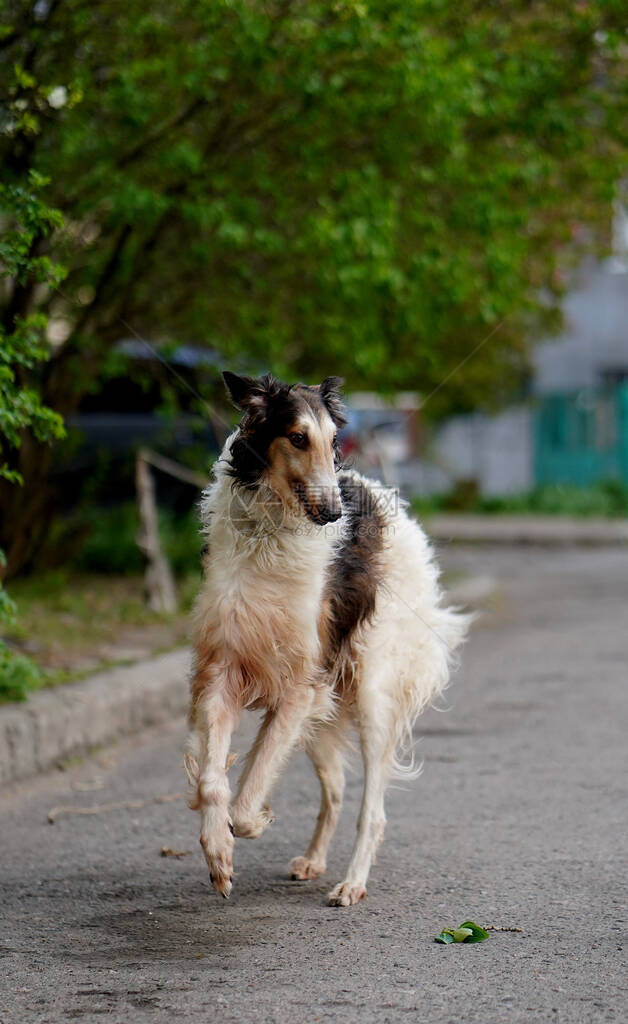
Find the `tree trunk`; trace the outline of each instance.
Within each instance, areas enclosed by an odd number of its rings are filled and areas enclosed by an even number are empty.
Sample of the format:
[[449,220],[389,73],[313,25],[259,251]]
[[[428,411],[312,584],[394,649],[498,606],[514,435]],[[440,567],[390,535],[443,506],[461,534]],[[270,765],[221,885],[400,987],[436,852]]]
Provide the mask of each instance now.
[[51,446],[37,442],[32,436],[26,435],[13,465],[21,473],[23,485],[12,484],[6,481],[0,482],[0,547],[6,553],[7,563],[3,573],[7,579],[13,576],[27,564],[33,553],[40,544],[49,525],[54,493],[50,480],[50,473],[55,455]]

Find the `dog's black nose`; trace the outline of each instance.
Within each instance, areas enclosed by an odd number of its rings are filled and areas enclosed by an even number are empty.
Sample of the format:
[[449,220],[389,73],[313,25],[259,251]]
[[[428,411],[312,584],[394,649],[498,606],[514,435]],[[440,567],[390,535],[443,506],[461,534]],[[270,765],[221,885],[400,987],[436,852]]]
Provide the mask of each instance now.
[[337,521],[342,516],[342,509],[338,507],[319,506],[319,515],[322,522],[326,524]]

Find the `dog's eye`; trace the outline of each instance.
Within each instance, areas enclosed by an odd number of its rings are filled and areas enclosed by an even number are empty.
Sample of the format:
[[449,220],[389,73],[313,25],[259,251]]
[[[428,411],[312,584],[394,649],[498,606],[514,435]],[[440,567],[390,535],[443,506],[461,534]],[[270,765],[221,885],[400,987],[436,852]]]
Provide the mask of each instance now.
[[291,443],[295,448],[303,450],[303,449],[307,448],[308,443],[308,439],[306,434],[301,433],[292,433],[288,435],[288,436]]

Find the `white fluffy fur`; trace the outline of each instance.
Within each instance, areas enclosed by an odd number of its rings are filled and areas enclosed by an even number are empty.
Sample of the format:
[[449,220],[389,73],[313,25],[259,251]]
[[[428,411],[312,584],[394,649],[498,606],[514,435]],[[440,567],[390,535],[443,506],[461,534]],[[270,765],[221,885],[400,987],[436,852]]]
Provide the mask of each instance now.
[[[391,730],[390,739],[396,750],[410,744],[414,721],[424,708],[433,703],[447,685],[457,649],[465,638],[470,619],[456,610],[443,606],[438,570],[430,543],[418,522],[407,515],[407,504],[375,482],[361,479],[371,489],[386,521],[384,552],[384,581],[378,593],[376,611],[371,624],[362,630],[359,647],[362,658],[360,688],[366,701],[391,705],[382,718]],[[395,762],[397,770],[406,770]]]
[[[232,521],[233,481],[225,472],[231,437],[216,468],[215,481],[203,497],[202,518],[209,545],[205,583],[196,608],[197,651],[210,636],[219,649],[194,710],[187,763],[201,813],[201,840],[215,885],[227,897],[231,888],[232,821],[235,834],[255,838],[273,817],[264,800],[282,765],[299,740],[310,754],[321,783],[322,803],[315,833],[306,855],[292,861],[293,878],[312,878],[325,870],[327,847],[338,817],[343,787],[343,751],[350,726],[358,727],[365,769],[365,784],[356,843],[346,878],[330,893],[330,903],[343,906],[358,902],[365,894],[368,873],[384,829],[384,793],[391,771],[404,771],[399,754],[410,744],[415,717],[441,694],[447,683],[453,658],[467,631],[469,618],[443,606],[432,550],[420,525],[408,516],[405,506],[377,483],[365,481],[385,523],[382,559],[383,578],[372,619],[357,630],[353,643],[355,678],[350,696],[334,698],[321,670],[319,618],[329,566],[347,524],[344,516],[332,526],[315,526],[296,508],[287,508],[283,525],[268,537],[255,535],[254,520],[264,515],[262,495],[250,508],[251,531]],[[242,707],[264,706],[270,709],[244,770],[235,801],[230,805],[226,768],[230,737]],[[230,652],[245,652],[263,644],[264,667],[259,678],[243,690],[240,702],[234,693]]]

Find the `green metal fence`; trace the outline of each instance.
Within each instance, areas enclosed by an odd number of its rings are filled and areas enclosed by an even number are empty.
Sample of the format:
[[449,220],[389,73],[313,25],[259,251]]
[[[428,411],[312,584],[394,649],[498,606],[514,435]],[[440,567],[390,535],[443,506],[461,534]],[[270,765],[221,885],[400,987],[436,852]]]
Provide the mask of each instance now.
[[623,384],[611,390],[587,391],[547,395],[539,398],[535,416],[535,475],[537,484],[564,483],[586,486],[602,479],[620,479],[628,483],[628,384]]

